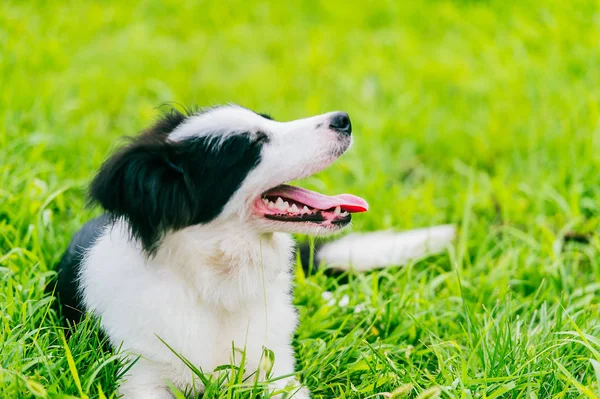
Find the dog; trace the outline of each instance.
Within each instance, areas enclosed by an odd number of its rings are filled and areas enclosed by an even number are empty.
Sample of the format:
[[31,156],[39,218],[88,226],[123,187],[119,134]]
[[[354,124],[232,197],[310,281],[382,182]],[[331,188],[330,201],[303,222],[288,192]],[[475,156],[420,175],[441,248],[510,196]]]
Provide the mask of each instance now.
[[[268,388],[277,398],[286,390],[297,399],[309,399],[309,392],[295,376],[292,340],[298,320],[291,300],[294,245],[291,232],[320,236],[338,232],[351,223],[352,214],[368,211],[367,201],[350,194],[330,196],[286,184],[293,180],[308,177],[328,167],[352,145],[352,125],[347,112],[333,112],[285,123],[236,105],[225,105],[187,113],[172,109],[164,113],[157,122],[107,159],[94,177],[89,188],[89,201],[102,207],[105,214],[87,223],[73,238],[59,264],[56,289],[65,317],[75,323],[85,311],[100,318],[101,327],[113,347],[122,347],[134,361],[118,391],[126,399],[172,399],[168,384],[200,394],[203,386],[174,351],[205,372],[232,361],[232,347],[244,349],[248,372],[258,371],[265,347],[275,353],[271,376],[287,376],[272,383]],[[315,255],[316,263],[327,263],[339,268],[353,267],[362,271],[393,264],[402,264],[441,250],[454,238],[453,225],[407,233],[388,232],[349,236],[319,247]]]

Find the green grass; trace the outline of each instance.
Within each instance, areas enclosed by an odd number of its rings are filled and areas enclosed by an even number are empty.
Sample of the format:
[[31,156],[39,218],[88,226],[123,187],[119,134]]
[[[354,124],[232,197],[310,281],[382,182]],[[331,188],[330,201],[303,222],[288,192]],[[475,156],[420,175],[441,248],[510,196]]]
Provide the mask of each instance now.
[[[123,135],[131,135],[150,124],[162,102],[207,105],[231,101],[272,114],[279,119],[293,119],[336,109],[349,111],[355,128],[355,147],[329,170],[305,181],[306,186],[332,193],[348,191],[367,198],[372,212],[356,217],[353,230],[402,229],[452,222],[460,224],[460,238],[449,253],[401,268],[390,268],[377,273],[351,276],[348,285],[322,275],[298,278],[295,294],[301,320],[295,343],[302,380],[320,398],[600,398],[600,137],[600,3],[589,1],[540,0],[520,1],[392,1],[373,4],[364,1],[290,2],[198,2],[50,1],[8,1],[0,9],[0,398],[64,397],[111,396],[118,382],[119,359],[103,349],[94,322],[89,319],[66,340],[44,288],[53,276],[52,269],[73,232],[95,213],[84,208],[84,188],[97,167]],[[240,386],[235,378],[210,382],[211,397],[248,397],[249,386]],[[328,289],[337,300],[349,296],[348,307],[330,306],[321,294]],[[587,243],[564,239],[580,234]]]

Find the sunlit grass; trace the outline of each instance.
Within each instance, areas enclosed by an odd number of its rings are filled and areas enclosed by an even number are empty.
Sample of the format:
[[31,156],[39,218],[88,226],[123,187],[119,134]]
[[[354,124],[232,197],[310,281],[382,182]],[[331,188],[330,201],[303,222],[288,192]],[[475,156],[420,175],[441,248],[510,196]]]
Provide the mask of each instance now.
[[[95,321],[89,319],[64,340],[61,325],[44,290],[53,275],[52,269],[73,232],[94,214],[84,207],[85,184],[122,135],[133,135],[151,122],[161,104],[173,101],[185,105],[236,102],[285,120],[338,109],[350,112],[355,130],[355,147],[330,169],[302,184],[330,193],[351,192],[368,199],[372,212],[355,217],[354,230],[401,229],[453,222],[460,225],[460,238],[449,253],[416,264],[365,275],[350,275],[347,285],[320,274],[298,280],[295,294],[301,320],[295,343],[301,377],[317,398],[600,398],[600,240],[597,235],[600,219],[600,4],[592,1],[501,1],[319,2],[147,2],[3,2],[0,14],[0,398],[112,396],[120,374],[119,356],[105,350]],[[238,382],[244,370],[225,367],[218,377],[208,376],[208,397],[239,398],[262,393],[261,386]],[[334,300],[350,301],[342,307],[323,297],[324,291],[332,291]]]

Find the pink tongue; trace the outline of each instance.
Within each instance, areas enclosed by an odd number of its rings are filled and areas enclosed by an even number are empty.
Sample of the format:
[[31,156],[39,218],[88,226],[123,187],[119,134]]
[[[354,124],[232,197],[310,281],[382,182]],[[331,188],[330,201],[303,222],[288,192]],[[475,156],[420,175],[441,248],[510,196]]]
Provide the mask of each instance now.
[[301,203],[317,209],[324,210],[339,206],[342,210],[355,213],[360,212],[366,212],[368,209],[368,204],[364,199],[350,194],[342,194],[335,196],[329,196],[298,187],[286,185],[281,185],[265,193],[268,197],[284,197]]

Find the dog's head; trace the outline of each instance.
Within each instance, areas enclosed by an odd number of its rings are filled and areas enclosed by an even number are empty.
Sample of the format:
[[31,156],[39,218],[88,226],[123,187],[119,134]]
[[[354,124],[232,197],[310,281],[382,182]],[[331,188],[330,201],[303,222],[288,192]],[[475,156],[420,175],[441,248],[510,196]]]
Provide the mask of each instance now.
[[351,146],[351,121],[345,112],[335,112],[288,122],[278,122],[265,115],[237,106],[229,105],[208,109],[188,115],[170,109],[157,123],[111,157],[103,164],[90,186],[90,200],[99,204],[115,218],[123,218],[129,223],[133,237],[139,240],[147,253],[154,252],[165,233],[218,220],[238,220],[251,225],[256,231],[324,234],[339,230],[351,221],[351,213],[367,211],[365,200],[346,194],[332,197],[283,184],[292,180],[309,176],[327,167]]

